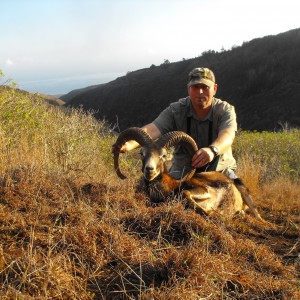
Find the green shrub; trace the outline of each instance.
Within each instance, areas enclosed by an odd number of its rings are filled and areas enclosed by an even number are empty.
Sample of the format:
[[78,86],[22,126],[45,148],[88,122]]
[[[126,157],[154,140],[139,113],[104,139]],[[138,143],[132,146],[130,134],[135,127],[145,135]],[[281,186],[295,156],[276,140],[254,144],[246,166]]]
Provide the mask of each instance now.
[[281,175],[285,176],[289,176],[292,178],[297,178],[300,174],[300,130],[296,129],[291,129],[291,130],[279,132],[258,132],[240,131],[238,133],[233,146],[234,155],[238,160],[245,156],[251,156],[256,165],[266,165],[266,172],[263,179],[271,179]]

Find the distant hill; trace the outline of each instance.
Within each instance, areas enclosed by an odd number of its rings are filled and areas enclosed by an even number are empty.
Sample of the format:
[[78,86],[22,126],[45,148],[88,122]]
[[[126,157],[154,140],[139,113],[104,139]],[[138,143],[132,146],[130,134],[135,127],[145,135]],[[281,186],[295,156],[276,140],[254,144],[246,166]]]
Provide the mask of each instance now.
[[100,85],[95,85],[86,87],[84,88],[72,90],[72,91],[66,94],[60,96],[59,98],[65,102],[67,102],[71,99],[78,95],[95,88],[104,85],[102,84],[98,84]]
[[66,103],[65,102],[56,96],[43,94],[40,94],[40,96],[44,98],[48,103],[56,106],[62,106]]
[[275,130],[286,122],[291,126],[300,127],[300,57],[299,53],[300,45],[300,29],[295,29],[277,35],[254,39],[230,50],[219,52],[208,50],[199,57],[172,63],[165,62],[164,64],[135,71],[108,83],[74,94],[66,100],[66,105],[76,107],[81,106],[85,109],[96,111],[96,117],[100,119],[104,118],[112,124],[118,123],[118,127],[122,130],[130,126],[140,126],[152,121],[159,113],[163,109],[171,103],[187,95],[186,85],[188,72],[195,67],[204,66],[214,70],[219,88],[216,96],[235,105],[238,117],[239,127],[246,130]]

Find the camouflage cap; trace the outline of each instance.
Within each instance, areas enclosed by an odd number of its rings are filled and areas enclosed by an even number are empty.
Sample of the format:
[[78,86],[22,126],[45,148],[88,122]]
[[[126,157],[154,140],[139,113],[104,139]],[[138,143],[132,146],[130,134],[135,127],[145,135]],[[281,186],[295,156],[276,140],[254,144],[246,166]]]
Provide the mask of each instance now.
[[199,84],[204,84],[210,87],[214,86],[215,82],[215,78],[214,74],[210,69],[201,67],[200,68],[196,68],[192,70],[189,74],[189,79],[188,86]]

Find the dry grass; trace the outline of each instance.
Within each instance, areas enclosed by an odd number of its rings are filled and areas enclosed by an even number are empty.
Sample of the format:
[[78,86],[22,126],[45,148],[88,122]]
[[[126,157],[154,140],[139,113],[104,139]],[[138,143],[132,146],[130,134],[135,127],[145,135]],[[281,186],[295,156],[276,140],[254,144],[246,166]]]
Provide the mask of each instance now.
[[[300,299],[300,235],[299,182],[279,176],[271,182],[263,183],[258,179],[264,168],[249,157],[240,158],[240,174],[250,186],[260,213],[267,222],[258,221],[252,215],[236,216],[232,221],[225,218],[209,218],[184,208],[179,198],[159,205],[150,204],[144,193],[135,192],[137,177],[136,172],[131,179],[120,181],[113,172],[110,148],[114,139],[104,124],[95,122],[91,115],[75,111],[66,113],[41,103],[34,102],[34,111],[28,118],[34,125],[23,123],[16,119],[10,124],[2,112],[0,135],[0,259],[0,299],[177,299]],[[128,157],[122,162],[127,174],[137,167]],[[10,98],[28,100],[16,93],[12,95],[0,94],[1,100]],[[35,117],[33,113],[37,109],[41,113]],[[7,113],[9,105],[4,105]]]

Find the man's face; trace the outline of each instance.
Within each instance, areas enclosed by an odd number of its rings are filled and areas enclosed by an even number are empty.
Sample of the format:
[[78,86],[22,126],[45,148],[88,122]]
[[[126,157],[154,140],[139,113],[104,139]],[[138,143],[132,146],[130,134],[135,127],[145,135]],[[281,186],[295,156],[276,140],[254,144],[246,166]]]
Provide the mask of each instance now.
[[190,97],[193,106],[195,110],[199,110],[198,109],[202,110],[210,108],[212,103],[212,100],[217,90],[217,84],[215,84],[211,87],[208,86],[204,84],[195,84],[197,85],[192,85],[188,87],[188,93]]

